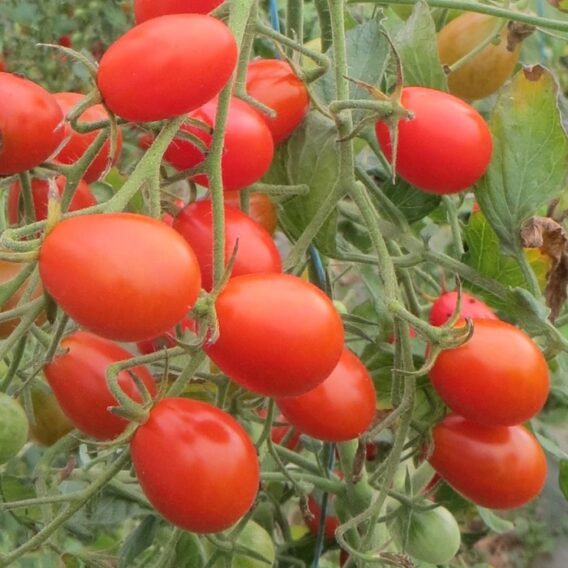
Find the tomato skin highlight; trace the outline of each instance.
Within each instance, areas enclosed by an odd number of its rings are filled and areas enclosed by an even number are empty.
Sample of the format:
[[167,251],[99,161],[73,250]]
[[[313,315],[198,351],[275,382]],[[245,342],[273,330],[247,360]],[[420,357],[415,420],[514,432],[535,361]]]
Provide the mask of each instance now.
[[[441,326],[448,321],[454,312],[457,303],[458,291],[450,291],[439,296],[432,306],[429,317],[429,321],[432,325]],[[495,320],[499,319],[492,309],[476,297],[465,292],[461,292],[461,309],[460,314],[461,318],[480,319],[490,319]]]
[[457,348],[444,351],[439,355],[430,373],[432,384],[442,399],[452,410],[468,419],[481,424],[499,426],[511,426],[528,420],[536,415],[545,404],[549,391],[549,372],[545,358],[536,343],[520,329],[499,320],[474,320],[474,333],[469,341]]
[[[129,422],[109,412],[107,408],[118,405],[107,385],[106,372],[109,366],[117,362],[133,358],[132,354],[115,343],[87,332],[78,331],[63,339],[61,347],[68,350],[65,354],[57,357],[44,367],[44,373],[64,413],[79,430],[88,435],[101,440],[113,439],[123,432]],[[128,371],[123,371],[119,374],[118,381],[121,388],[130,398],[142,403],[142,398],[134,381]],[[157,395],[154,382],[148,370],[141,365],[129,370],[141,379],[152,396]]]
[[309,109],[309,97],[304,83],[296,76],[288,63],[282,60],[270,59],[258,59],[249,62],[246,83],[247,93],[276,112],[277,116],[272,118],[261,112],[260,113],[271,132],[274,140],[274,145],[278,144],[290,136],[303,120]]
[[[238,241],[238,250],[232,270],[231,277],[253,273],[282,272],[282,265],[280,255],[275,243],[267,232],[247,215],[233,208],[225,207],[225,250],[226,264],[228,263]],[[213,227],[212,204],[210,200],[205,200],[192,203],[179,212],[174,221],[173,227],[184,237],[195,253],[200,267],[202,279],[202,285],[205,290],[210,291],[213,285]]]
[[[492,153],[492,140],[490,130],[479,113],[472,107],[460,99],[444,92],[421,87],[408,87],[403,89],[401,102],[406,109],[414,113],[414,119],[400,121],[397,162],[397,173],[405,180],[423,191],[438,194],[447,194],[459,192],[469,188],[484,174],[490,162]],[[392,151],[390,135],[387,125],[377,121],[375,129],[381,148],[388,160],[392,162]]]
[[294,276],[283,274],[252,274],[232,278],[218,297],[216,304],[220,333],[219,340],[205,348],[212,361],[227,375],[240,385],[255,392],[269,396],[279,397],[300,395],[312,389],[325,380],[334,369],[342,353],[344,336],[342,321],[329,298],[316,287]]
[[489,427],[473,423],[456,414],[450,414],[433,429],[434,452],[428,460],[441,477],[466,498],[478,505],[495,509],[509,509],[522,506],[538,496],[545,484],[547,467],[545,454],[535,438],[522,426],[498,427]]
[[155,0],[135,0],[134,9],[136,23],[139,24],[150,19],[166,15],[189,13],[207,14],[222,4],[224,0],[161,0],[158,2]]
[[[345,347],[338,363],[330,375],[314,389],[297,397],[276,398],[277,405],[287,420],[301,432],[317,439],[333,442],[347,441],[357,437],[367,430],[374,419],[376,408],[376,395],[374,385],[366,368],[352,352]],[[319,413],[313,410],[320,409]]]
[[156,510],[173,524],[185,530],[197,533],[210,533],[225,530],[237,522],[251,507],[255,499],[260,481],[258,460],[255,447],[243,428],[235,419],[220,409],[203,402],[182,398],[169,398],[161,401],[152,409],[148,420],[138,428],[131,441],[132,461],[142,489]]
[[0,138],[2,142],[0,149],[0,175],[6,176],[19,173],[38,166],[52,155],[64,138],[64,131],[62,127],[63,115],[54,97],[39,85],[10,73],[0,72]]
[[[115,114],[132,122],[144,122],[172,118],[194,110],[218,94],[229,79],[236,65],[237,51],[235,39],[226,25],[212,17],[198,14],[179,14],[154,18],[134,27],[112,44],[103,56],[99,66],[97,82],[105,103]],[[161,46],[157,50],[150,46]]]
[[154,219],[130,212],[79,216],[63,220],[46,237],[40,249],[39,260],[40,275],[46,289],[58,304],[80,325],[105,338],[123,341],[138,341],[155,337],[167,332],[184,318],[199,294],[201,282],[199,267],[194,253],[184,239],[170,227]]

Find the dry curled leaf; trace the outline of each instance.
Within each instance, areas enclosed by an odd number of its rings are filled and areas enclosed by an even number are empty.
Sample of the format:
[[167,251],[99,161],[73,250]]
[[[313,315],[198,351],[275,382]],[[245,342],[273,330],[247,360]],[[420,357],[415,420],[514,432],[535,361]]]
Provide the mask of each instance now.
[[514,52],[520,43],[521,43],[533,33],[536,29],[534,26],[520,22],[509,21],[507,27],[507,50],[510,52]]

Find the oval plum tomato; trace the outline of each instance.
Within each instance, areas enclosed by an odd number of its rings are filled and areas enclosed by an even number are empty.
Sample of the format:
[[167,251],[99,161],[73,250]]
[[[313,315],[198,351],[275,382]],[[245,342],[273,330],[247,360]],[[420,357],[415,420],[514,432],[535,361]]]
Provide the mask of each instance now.
[[[249,210],[247,214],[255,221],[259,224],[271,235],[275,232],[277,225],[277,217],[275,207],[270,198],[265,194],[257,192],[250,192],[249,199]],[[224,194],[224,202],[227,207],[235,208],[240,210],[240,192],[236,191],[231,192],[227,191]]]
[[[160,401],[151,411],[148,420],[138,428],[131,441],[132,461],[141,486],[152,505],[171,523],[185,530],[197,533],[210,533],[225,530],[238,521],[251,507],[255,499],[260,481],[258,460],[255,447],[243,428],[235,419],[220,409],[203,402],[182,398],[171,398]],[[191,484],[191,491],[183,479]]]
[[123,341],[138,341],[151,338],[167,332],[182,320],[194,303],[200,290],[201,279],[197,260],[189,245],[175,230],[160,221],[137,214],[124,213],[77,216],[63,220],[47,235],[40,249],[39,258],[40,274],[45,287],[54,300],[79,324],[103,337]]
[[135,0],[134,8],[136,23],[139,24],[147,20],[161,16],[175,14],[194,13],[203,14],[207,14],[217,7],[222,4],[224,0],[161,0],[158,2],[155,0]]
[[235,39],[226,25],[218,20],[209,16],[197,14],[179,14],[154,18],[134,27],[112,44],[103,56],[99,66],[97,82],[105,104],[117,115],[134,122],[144,122],[168,119],[192,111],[213,98],[227,83],[236,65],[237,51]]
[[44,446],[51,446],[74,428],[73,424],[64,413],[56,397],[46,384],[41,383],[41,386],[32,386],[30,394],[33,408],[33,419],[30,423],[30,438],[37,443]]
[[[448,84],[450,92],[456,96],[469,100],[484,98],[496,92],[507,80],[512,74],[519,59],[521,48],[520,41],[511,51],[508,49],[507,28],[500,33],[500,40],[497,45],[490,43],[472,58],[448,75]],[[490,37],[495,35],[499,25],[499,19],[485,14],[463,13],[444,27],[438,34],[438,49],[441,63],[445,65],[452,65],[471,52]]]
[[271,131],[275,145],[284,140],[298,127],[303,120],[308,111],[309,105],[309,97],[304,83],[296,76],[288,63],[282,60],[270,59],[258,59],[250,62],[248,67],[246,87],[247,93],[278,113],[274,119],[261,112],[262,117]]
[[[109,366],[120,361],[131,359],[133,355],[115,343],[86,332],[78,331],[62,340],[61,347],[68,352],[57,357],[44,367],[44,373],[63,411],[75,426],[84,433],[95,438],[103,440],[113,439],[124,431],[129,422],[109,412],[108,408],[118,405],[107,385],[106,372]],[[142,397],[132,376],[133,372],[142,381],[152,396],[156,394],[154,382],[148,370],[141,365],[120,373],[118,379],[120,387],[128,396],[141,403]]]
[[64,138],[63,115],[54,97],[40,86],[32,82],[8,73],[0,72],[0,162],[0,175],[10,175],[22,172],[38,166],[52,155]]
[[[221,163],[224,190],[239,190],[259,180],[269,169],[274,151],[272,136],[265,122],[251,106],[237,98],[232,98],[230,105],[224,141],[224,150]],[[203,162],[205,156],[191,141],[175,138],[164,154],[165,160],[179,170],[189,169]],[[212,128],[215,122],[217,106],[216,98],[189,115],[193,118],[198,119]],[[212,135],[195,126],[183,125],[182,130],[197,136],[209,147]],[[195,182],[208,187],[207,175],[201,174],[192,178]]]
[[[485,172],[490,162],[492,153],[492,140],[489,128],[479,113],[472,107],[460,99],[444,92],[421,87],[409,87],[402,90],[402,105],[408,110],[414,112],[414,119],[399,121],[399,131],[397,165],[397,173],[405,180],[419,189],[429,193],[444,194],[460,192],[472,186]],[[392,150],[390,134],[387,125],[381,122],[376,122],[376,132],[381,148],[388,160],[392,162]]]
[[[68,140],[53,161],[63,164],[71,164],[80,159],[98,135],[98,130],[87,133],[81,133],[73,130],[69,122],[65,122],[65,136]],[[98,180],[109,164],[115,164],[120,155],[122,147],[122,132],[120,127],[117,131],[116,149],[115,153],[110,160],[111,140],[106,141],[86,171],[83,177],[87,183]],[[65,115],[85,97],[81,94],[70,92],[62,92],[54,94],[54,96]],[[93,123],[108,120],[108,113],[101,104],[97,104],[84,111],[80,117],[80,123]]]
[[[321,492],[318,491],[313,494],[308,496],[308,508],[313,515],[313,519],[304,519],[310,531],[314,536],[318,535],[321,516]],[[328,498],[324,531],[325,537],[330,540],[335,539],[335,532],[339,525],[339,521],[334,511],[334,506],[335,496],[329,493]]]
[[470,422],[457,415],[449,415],[433,429],[434,450],[429,461],[443,479],[466,498],[478,505],[495,509],[507,509],[519,507],[527,503],[540,493],[545,484],[547,467],[544,452],[534,437],[523,426],[499,427],[489,427]]
[[[232,270],[231,277],[254,273],[282,272],[282,266],[279,252],[270,235],[247,215],[233,208],[225,207],[225,249],[226,263],[228,263],[237,243],[238,248]],[[173,228],[181,234],[189,244],[195,253],[200,267],[202,279],[202,285],[205,290],[210,291],[213,285],[213,231],[212,202],[207,200],[192,203],[185,207],[175,218]]]
[[[34,203],[35,220],[43,220],[47,218],[48,206],[49,184],[48,179],[33,178],[31,182],[33,205]],[[75,211],[96,205],[96,200],[87,183],[81,181],[78,185],[69,207],[69,211]],[[11,185],[8,197],[8,219],[10,224],[17,225],[19,221],[20,212],[23,208],[21,201],[21,186],[18,181]],[[63,176],[58,176],[55,181],[60,196],[62,196],[66,185],[66,178]]]
[[535,416],[545,404],[549,391],[549,372],[545,358],[536,343],[523,331],[505,322],[498,320],[474,320],[473,336],[464,344],[457,348],[444,351],[439,355],[430,373],[432,384],[442,399],[452,410],[468,419],[481,424],[507,426],[521,423]]
[[275,397],[296,396],[311,390],[326,379],[336,366],[342,353],[344,335],[342,322],[330,299],[317,287],[294,276],[283,274],[252,274],[232,278],[217,299],[216,306],[220,335],[217,341],[205,348],[212,361],[226,374],[237,383],[254,392]]
[[[443,294],[438,297],[432,306],[429,317],[429,322],[435,326],[441,326],[448,321],[454,312],[457,303],[458,291],[451,291]],[[488,319],[495,320],[499,319],[492,309],[474,296],[464,292],[461,293],[461,308],[460,315],[462,318],[479,319]]]
[[[346,441],[357,437],[367,430],[373,421],[376,410],[376,394],[372,380],[366,368],[352,352],[345,348],[335,368],[326,379],[312,390],[302,395],[295,397],[278,398],[276,402],[284,417],[301,432],[317,439],[336,442]],[[320,408],[319,412],[313,411]]]
[[17,401],[5,393],[0,393],[0,464],[6,463],[18,454],[25,444],[27,440],[29,427],[27,418],[23,409]]

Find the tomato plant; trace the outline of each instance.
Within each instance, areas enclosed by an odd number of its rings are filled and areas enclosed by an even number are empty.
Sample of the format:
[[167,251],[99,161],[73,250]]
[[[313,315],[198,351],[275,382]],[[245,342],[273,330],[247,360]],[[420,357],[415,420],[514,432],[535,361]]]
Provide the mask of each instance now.
[[182,333],[188,330],[195,332],[195,325],[194,321],[188,318],[184,318],[176,327],[165,334],[141,341],[137,342],[137,347],[142,354],[148,354],[153,353],[161,349],[175,347],[176,343],[177,330],[179,329]]
[[[162,400],[153,408],[147,421],[138,428],[131,442],[132,460],[138,478],[144,492],[152,504],[167,520],[185,530],[200,533],[210,533],[225,530],[237,522],[251,507],[258,491],[259,477],[259,466],[255,448],[244,430],[235,419],[221,410],[203,402],[188,399],[172,398]],[[191,492],[185,483],[179,483],[184,479],[191,480]]]
[[223,0],[163,0],[157,4],[154,0],[135,0],[134,7],[135,18],[137,23],[141,23],[149,19],[161,16],[175,14],[192,13],[207,14],[217,7],[222,4]]
[[468,421],[457,415],[449,415],[433,429],[434,450],[429,460],[441,477],[468,499],[481,506],[497,509],[506,509],[520,507],[536,497],[541,491],[545,483],[547,467],[544,452],[534,437],[522,426],[499,427],[481,425]]
[[[85,434],[101,440],[112,439],[122,433],[128,424],[126,420],[111,413],[108,409],[118,404],[108,387],[106,375],[109,365],[132,358],[131,353],[115,343],[87,332],[79,331],[64,338],[61,345],[66,351],[44,367],[45,376],[63,411],[72,423]],[[136,375],[153,397],[156,393],[153,378],[145,367],[139,366],[127,371],[121,371],[118,376],[118,385],[131,398],[138,402],[142,401],[142,396],[132,376]]]
[[[270,235],[247,215],[233,208],[225,207],[224,213],[226,226],[225,241],[225,252],[228,263],[238,242],[238,248],[230,276],[234,277],[245,274],[275,272],[282,272],[280,255]],[[213,283],[213,227],[212,206],[209,200],[191,203],[176,216],[173,226],[185,239],[195,253],[201,270],[203,289],[211,290]]]
[[0,72],[0,132],[1,136],[0,155],[0,175],[9,175],[19,173],[37,166],[49,158],[57,148],[64,138],[64,130],[62,126],[63,115],[54,97],[39,85],[10,73]]
[[[204,104],[218,93],[230,77],[236,63],[237,51],[234,38],[225,24],[209,16],[196,14],[177,14],[149,20],[137,26],[119,38],[104,54],[99,65],[97,80],[105,105],[117,115],[130,121],[143,122],[167,119],[191,111]],[[135,75],[129,71],[141,61],[145,62]],[[195,50],[196,45],[207,46],[203,49]],[[148,48],[158,45],[160,49]]]
[[430,377],[437,392],[450,408],[468,419],[483,424],[509,426],[523,422],[535,416],[545,404],[549,391],[549,370],[545,359],[537,344],[522,331],[508,323],[497,320],[474,320],[473,336],[462,346],[440,353],[430,373]]
[[201,280],[197,259],[188,244],[176,231],[159,221],[136,214],[121,213],[102,215],[88,215],[66,219],[55,227],[42,244],[39,261],[40,274],[45,288],[55,300],[77,323],[106,338],[127,341],[137,341],[151,338],[166,332],[183,318],[194,303],[200,290]]
[[[408,87],[402,90],[401,104],[415,115],[412,119],[400,121],[398,126],[397,173],[405,180],[423,191],[439,194],[448,194],[463,191],[475,184],[487,169],[492,155],[492,138],[488,127],[479,113],[471,106],[454,96],[437,90],[420,87]],[[376,125],[376,134],[382,149],[388,160],[392,162],[392,144],[388,126],[384,123],[379,121]]]
[[29,427],[27,418],[24,411],[16,400],[4,393],[0,393],[0,464],[3,464],[16,456],[26,443],[28,436]]
[[[457,291],[450,291],[442,294],[435,300],[430,311],[429,320],[432,325],[440,326],[447,322],[454,313],[457,303],[458,295]],[[459,315],[463,318],[478,319],[498,319],[497,315],[490,307],[474,296],[464,292],[461,293],[461,309]]]

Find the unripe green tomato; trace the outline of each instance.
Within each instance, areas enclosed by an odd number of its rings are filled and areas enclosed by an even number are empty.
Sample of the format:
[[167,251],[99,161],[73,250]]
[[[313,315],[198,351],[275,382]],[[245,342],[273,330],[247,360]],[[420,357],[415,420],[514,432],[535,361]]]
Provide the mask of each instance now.
[[4,393],[0,393],[0,464],[5,463],[17,455],[27,441],[29,429],[28,421],[24,411],[16,400]]
[[[321,37],[317,37],[310,40],[304,44],[304,47],[318,53],[322,53]],[[302,67],[307,71],[312,70],[317,68],[317,63],[312,59],[306,55],[302,55],[301,60]]]

